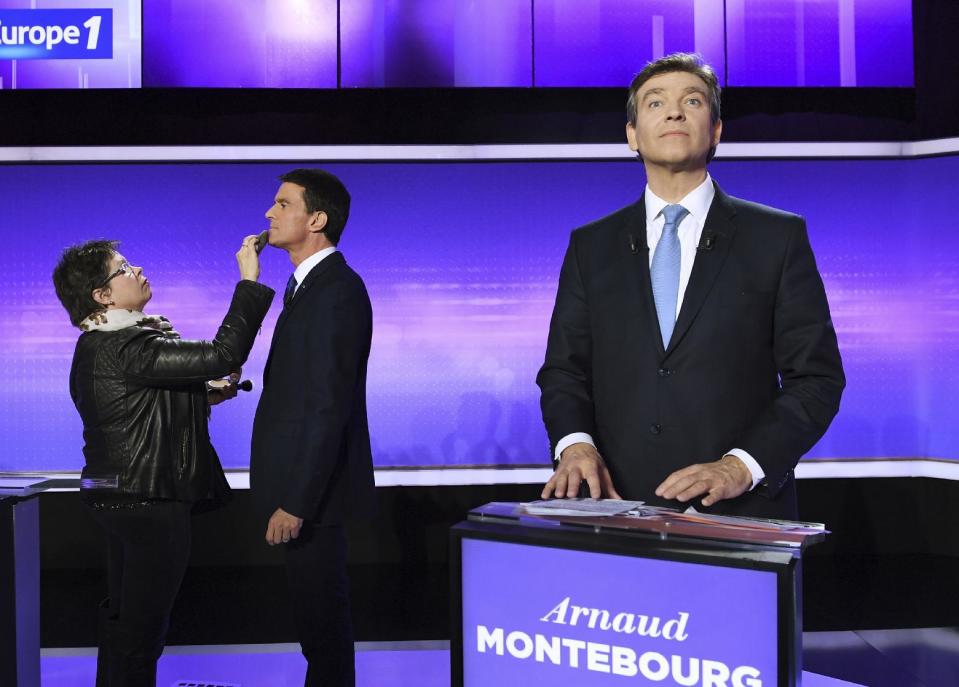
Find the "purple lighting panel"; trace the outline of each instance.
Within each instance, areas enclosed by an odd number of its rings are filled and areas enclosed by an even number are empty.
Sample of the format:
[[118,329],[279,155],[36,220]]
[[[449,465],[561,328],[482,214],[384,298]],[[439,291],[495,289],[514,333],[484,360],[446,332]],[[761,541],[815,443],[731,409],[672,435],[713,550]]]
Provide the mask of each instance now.
[[634,75],[649,61],[677,51],[700,52],[721,78],[725,71],[723,37],[723,3],[695,0],[535,0],[535,86],[603,86],[626,87]]
[[[87,2],[72,0],[0,0],[0,10],[73,10],[95,8],[112,9],[112,35],[97,35],[101,49],[107,51],[103,41],[112,42],[112,57],[108,59],[0,59],[0,89],[102,89],[139,88],[141,84],[141,0],[91,0]],[[39,13],[36,25],[45,27],[51,20],[51,14],[41,20]],[[81,48],[85,45],[89,34],[81,26]],[[25,23],[30,14],[21,14]],[[60,42],[59,49],[66,47],[66,42]],[[4,28],[8,28],[9,21],[4,23]]]
[[912,0],[726,0],[728,59],[728,85],[733,86],[809,87],[864,86],[906,87],[914,85],[912,42]]
[[150,0],[144,3],[144,86],[151,87],[330,88],[337,87],[337,0],[276,0],[251,2],[228,0]]
[[341,3],[342,87],[528,87],[532,85],[532,42],[530,0],[474,0],[470,2],[423,2],[419,0],[352,0]]
[[[407,466],[548,464],[549,454],[534,378],[542,361],[559,272],[570,230],[636,200],[644,185],[641,163],[625,162],[325,164],[345,182],[353,197],[351,217],[340,245],[346,258],[366,280],[374,307],[374,334],[368,381],[369,414],[376,466]],[[235,252],[242,236],[262,230],[279,174],[305,164],[0,165],[0,225],[6,244],[0,255],[0,406],[0,470],[77,470],[82,465],[80,424],[66,382],[77,334],[54,294],[50,274],[63,246],[93,237],[118,238],[125,256],[144,267],[156,293],[147,311],[166,314],[185,337],[208,338],[215,333],[236,281]],[[959,460],[959,434],[954,430],[959,397],[959,232],[943,231],[959,171],[959,156],[915,160],[801,161],[715,161],[711,173],[728,193],[804,214],[828,294],[848,380],[839,416],[809,456],[821,458],[927,457]],[[256,384],[254,391],[213,409],[210,433],[226,467],[248,466],[250,429],[278,304],[274,304],[243,373]],[[261,280],[282,292],[292,267],[283,251],[266,249]]]

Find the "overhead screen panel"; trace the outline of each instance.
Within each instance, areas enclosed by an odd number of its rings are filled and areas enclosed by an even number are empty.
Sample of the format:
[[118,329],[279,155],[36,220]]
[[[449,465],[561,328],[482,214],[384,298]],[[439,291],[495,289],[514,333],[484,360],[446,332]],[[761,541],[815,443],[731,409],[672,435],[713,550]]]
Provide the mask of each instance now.
[[[469,2],[405,0],[274,0],[147,0],[142,3],[142,85],[141,80],[141,3],[137,0],[0,0],[0,88],[119,88],[154,87],[291,88],[492,87],[624,87],[645,62],[675,51],[699,51],[716,70],[722,83],[733,86],[912,86],[913,76],[911,0],[473,0]],[[59,41],[56,46],[46,46],[49,32],[76,26],[86,41],[90,30],[69,13],[107,12],[96,53]]]
[[645,63],[669,53],[680,51],[701,53],[721,77],[724,73],[723,22],[723,3],[697,0],[652,0],[641,2],[634,0],[537,0],[534,5],[535,27],[535,80],[537,86],[602,86],[625,87]]
[[726,37],[728,56],[728,86],[810,87],[900,87],[914,85],[911,16],[912,0],[841,0],[821,1],[799,0],[726,0]]
[[[353,211],[341,245],[348,262],[366,279],[374,307],[374,337],[367,389],[374,460],[378,467],[546,464],[549,456],[534,379],[542,360],[559,269],[571,229],[635,200],[644,186],[641,164],[629,162],[329,164],[353,193]],[[6,324],[0,333],[0,470],[71,470],[82,466],[80,422],[69,398],[67,380],[76,335],[54,294],[49,275],[63,246],[92,237],[120,238],[124,255],[147,270],[156,295],[147,310],[168,315],[185,337],[212,337],[227,306],[236,276],[234,253],[242,236],[262,230],[279,174],[301,164],[60,165],[0,165],[0,204],[5,245],[0,257],[0,316]],[[953,180],[959,176],[959,156],[919,160],[799,161],[715,161],[710,169],[727,192],[804,214],[830,300],[848,380],[839,417],[810,455],[823,458],[925,457],[959,459],[959,436],[952,430],[959,401],[959,266],[959,233],[943,231],[942,218],[952,217]],[[226,467],[248,466],[250,429],[278,304],[274,305],[243,373],[258,389],[212,410],[211,434]],[[266,250],[262,280],[281,292],[293,267],[281,251]]]
[[474,0],[470,2],[422,2],[415,0],[358,0],[341,3],[341,50],[343,87],[532,87],[532,24],[529,0]]
[[145,0],[144,5],[144,86],[273,88],[335,88],[337,84],[337,0],[265,0],[237,2],[233,0]]
[[141,86],[141,0],[96,0],[88,3],[69,0],[0,0],[0,89],[17,89],[137,88]]

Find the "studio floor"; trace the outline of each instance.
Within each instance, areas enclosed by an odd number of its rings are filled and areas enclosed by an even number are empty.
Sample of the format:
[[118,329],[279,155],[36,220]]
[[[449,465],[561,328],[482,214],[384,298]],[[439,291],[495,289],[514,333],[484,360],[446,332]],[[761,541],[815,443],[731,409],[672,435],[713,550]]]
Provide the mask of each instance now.
[[[842,687],[847,685],[873,687],[944,687],[959,684],[959,628],[924,628],[904,630],[883,630],[804,633],[803,687]],[[158,687],[301,687],[306,666],[295,644],[246,644],[210,646],[172,646],[167,648],[158,666]],[[365,642],[357,644],[357,687],[446,687],[450,686],[448,642]],[[90,648],[43,649],[41,664],[42,687],[66,687],[93,686],[95,670],[95,650]]]

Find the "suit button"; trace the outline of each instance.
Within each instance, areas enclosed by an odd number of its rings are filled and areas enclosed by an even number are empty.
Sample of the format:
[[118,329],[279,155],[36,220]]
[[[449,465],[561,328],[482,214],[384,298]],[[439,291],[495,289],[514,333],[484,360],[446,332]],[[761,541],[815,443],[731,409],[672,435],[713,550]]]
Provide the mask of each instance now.
[[649,430],[651,434],[657,435],[661,433],[662,429],[661,425],[657,423],[650,424]]
[[667,377],[671,375],[672,373],[671,369],[665,368],[660,368],[658,371],[659,376],[663,377]]

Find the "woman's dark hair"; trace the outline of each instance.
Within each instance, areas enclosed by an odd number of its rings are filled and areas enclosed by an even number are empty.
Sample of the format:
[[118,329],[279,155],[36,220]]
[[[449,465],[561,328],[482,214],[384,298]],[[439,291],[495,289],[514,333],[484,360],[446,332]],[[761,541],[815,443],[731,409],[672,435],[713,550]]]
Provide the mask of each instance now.
[[78,326],[88,316],[104,308],[93,298],[92,293],[108,276],[109,264],[120,243],[112,240],[99,239],[72,246],[64,250],[53,272],[53,280],[57,296],[67,312],[73,325]]

